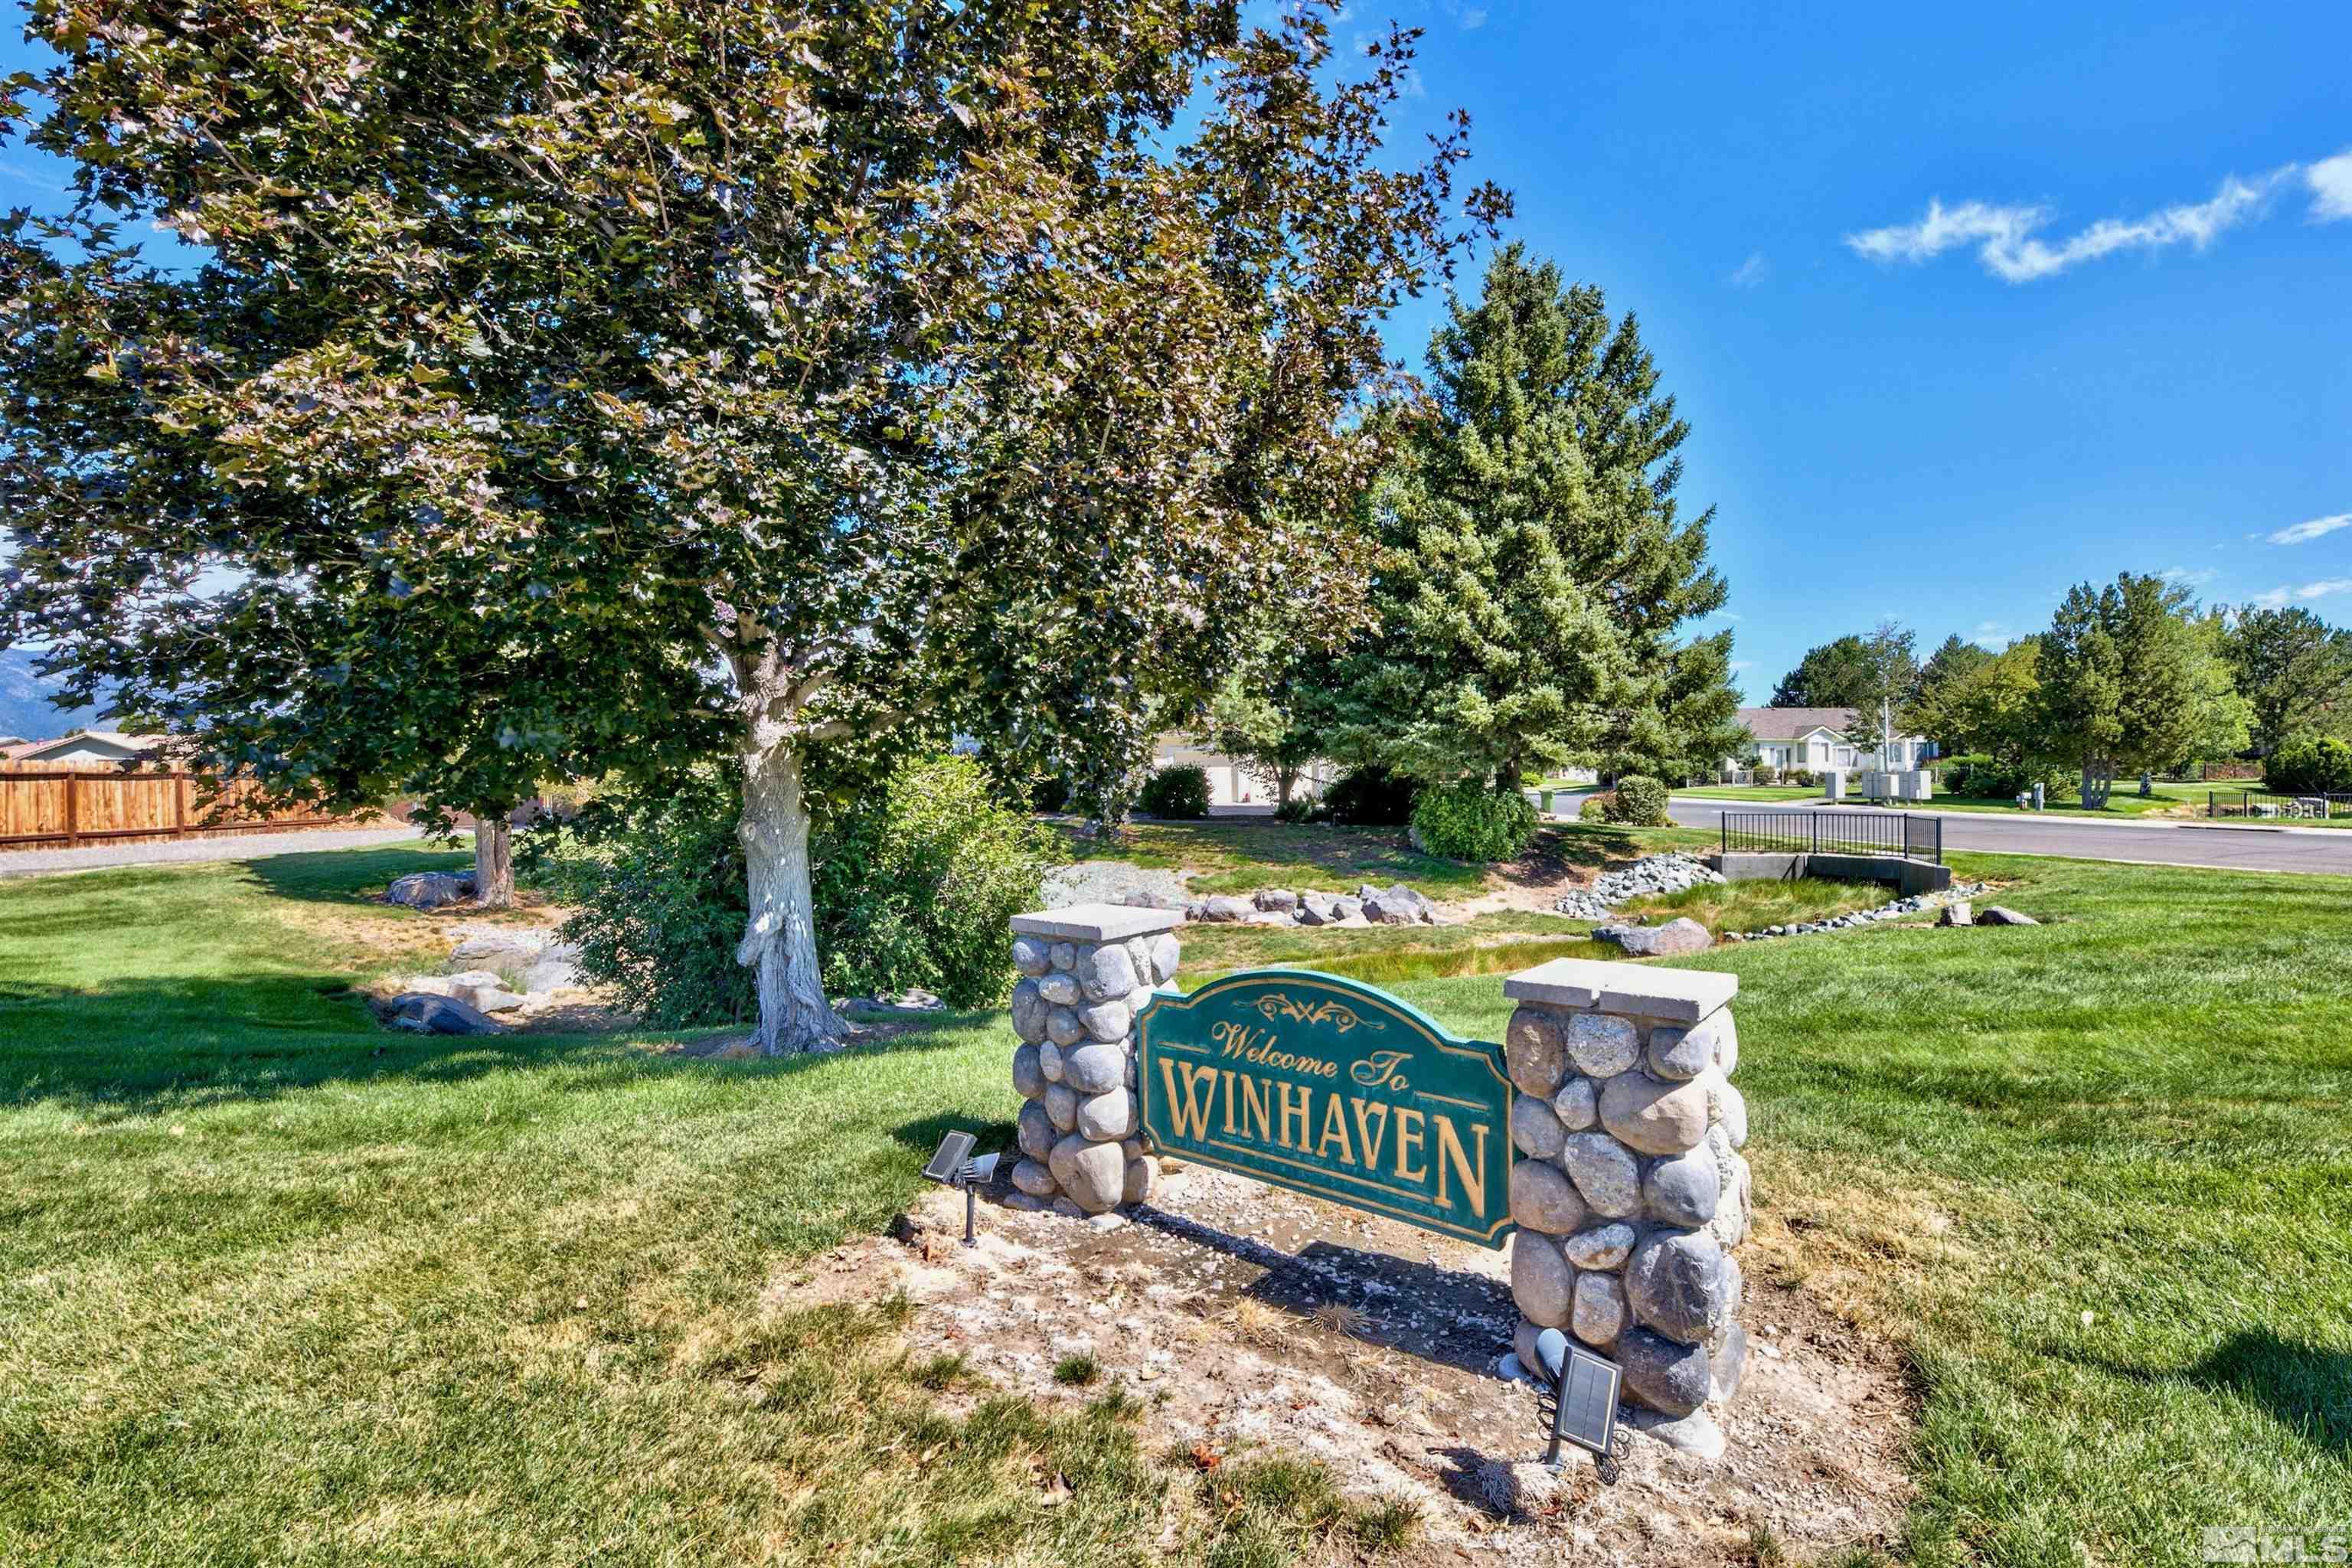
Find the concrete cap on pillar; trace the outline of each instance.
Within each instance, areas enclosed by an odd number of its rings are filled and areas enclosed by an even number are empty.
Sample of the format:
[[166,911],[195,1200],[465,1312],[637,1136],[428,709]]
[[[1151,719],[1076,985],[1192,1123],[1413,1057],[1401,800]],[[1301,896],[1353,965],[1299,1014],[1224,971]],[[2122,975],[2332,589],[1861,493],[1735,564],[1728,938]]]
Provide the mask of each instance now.
[[1107,942],[1172,930],[1183,922],[1182,911],[1134,906],[1089,903],[1013,916],[1009,923],[1012,932],[1071,942]]
[[1561,958],[1507,977],[1503,988],[1507,999],[1680,1022],[1697,1022],[1731,1002],[1739,986],[1737,974],[1665,968],[1620,962]]

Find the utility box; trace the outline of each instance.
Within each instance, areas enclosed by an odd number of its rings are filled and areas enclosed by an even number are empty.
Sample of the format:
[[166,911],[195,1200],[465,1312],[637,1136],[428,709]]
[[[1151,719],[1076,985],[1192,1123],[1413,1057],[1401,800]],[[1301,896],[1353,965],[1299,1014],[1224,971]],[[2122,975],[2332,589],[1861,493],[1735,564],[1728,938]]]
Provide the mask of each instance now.
[[1822,775],[1824,801],[1841,802],[1844,799],[1845,786],[1845,776],[1843,770],[1824,770]]

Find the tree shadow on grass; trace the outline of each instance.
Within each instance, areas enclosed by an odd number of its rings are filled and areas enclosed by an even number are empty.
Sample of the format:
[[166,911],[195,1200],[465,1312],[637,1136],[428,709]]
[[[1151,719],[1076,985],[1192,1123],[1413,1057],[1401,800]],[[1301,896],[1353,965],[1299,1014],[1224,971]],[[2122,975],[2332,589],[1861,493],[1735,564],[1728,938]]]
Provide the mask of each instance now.
[[0,1108],[50,1102],[99,1121],[148,1114],[160,1108],[260,1102],[327,1086],[361,1086],[392,1080],[453,1085],[520,1067],[562,1067],[566,1090],[611,1087],[667,1073],[764,1077],[856,1069],[854,1058],[957,1047],[987,1014],[944,1015],[936,1028],[904,1033],[842,1053],[738,1060],[712,1060],[643,1048],[646,1042],[676,1038],[677,1032],[638,1031],[601,1035],[511,1034],[476,1036],[423,1035],[381,1026],[344,974],[299,973],[238,979],[157,980],[91,990],[0,982]]
[[2229,1336],[2200,1360],[2181,1367],[2154,1368],[2117,1362],[2076,1352],[2060,1352],[2070,1359],[2139,1383],[2182,1384],[2206,1392],[2243,1395],[2261,1404],[2285,1427],[2312,1447],[2337,1458],[2352,1457],[2352,1352],[2288,1341],[2267,1329],[2252,1329]]
[[[464,869],[470,858],[457,848],[433,848],[423,843],[406,843],[372,849],[309,851],[269,856],[241,863],[249,881],[275,897],[297,900],[386,908],[380,896],[386,884],[401,876],[418,871]],[[470,909],[457,909],[449,914],[474,913]]]

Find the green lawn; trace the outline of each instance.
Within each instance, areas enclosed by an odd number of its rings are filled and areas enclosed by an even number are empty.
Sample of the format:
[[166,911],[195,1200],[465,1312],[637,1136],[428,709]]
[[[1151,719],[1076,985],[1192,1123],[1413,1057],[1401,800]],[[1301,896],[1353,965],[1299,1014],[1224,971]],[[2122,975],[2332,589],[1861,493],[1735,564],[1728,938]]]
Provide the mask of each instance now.
[[[437,928],[356,896],[431,855],[382,850],[224,867],[144,868],[13,883],[0,896],[0,1563],[1252,1563],[1356,1559],[1372,1532],[1307,1471],[1275,1466],[1215,1497],[1143,1446],[1130,1400],[1055,1416],[897,1352],[892,1311],[762,1307],[762,1290],[845,1237],[877,1231],[916,1190],[919,1158],[952,1125],[1008,1137],[1007,1029],[987,1014],[853,1055],[776,1065],[664,1058],[626,1040],[529,1037],[453,1042],[382,1034],[344,993],[387,931]],[[1737,972],[1760,1216],[1749,1272],[1794,1281],[1905,1346],[1924,1406],[1906,1560],[2048,1567],[2196,1562],[2200,1525],[2341,1521],[2352,1513],[2352,880],[1959,855],[1959,874],[2015,880],[2003,898],[2052,923],[1966,931],[1882,929],[1722,950],[1694,962]],[[1398,990],[1454,1029],[1494,1038],[1508,1012],[1489,973],[1399,980]],[[1460,960],[1367,947],[1402,976]],[[1566,830],[1562,852],[1595,855],[1628,836]],[[1040,1494],[1037,1474],[1067,1478],[1066,1501]]]
[[[2137,795],[2137,780],[2119,780],[2105,807],[2095,811],[2065,803],[2073,796],[2053,796],[2042,814],[2125,820],[2158,813],[2170,813],[2186,805],[2195,805],[2201,813],[2207,803],[2207,791],[2220,786],[2157,781],[2148,798]],[[1822,795],[1819,787],[1712,785],[1678,788],[1672,793],[1678,798],[1727,803],[1770,804],[1819,800]],[[1940,795],[1916,809],[2020,815],[2019,809],[2011,799],[1976,799]]]
[[1269,887],[1351,893],[1365,882],[1381,886],[1401,882],[1440,900],[1474,895],[1486,884],[1486,868],[1420,854],[1411,848],[1403,828],[1280,824],[1264,817],[1133,823],[1116,840],[1085,839],[1065,828],[1065,847],[1074,859],[1118,859],[1157,869],[1190,868],[1202,873],[1187,885],[1198,894],[1244,893]]

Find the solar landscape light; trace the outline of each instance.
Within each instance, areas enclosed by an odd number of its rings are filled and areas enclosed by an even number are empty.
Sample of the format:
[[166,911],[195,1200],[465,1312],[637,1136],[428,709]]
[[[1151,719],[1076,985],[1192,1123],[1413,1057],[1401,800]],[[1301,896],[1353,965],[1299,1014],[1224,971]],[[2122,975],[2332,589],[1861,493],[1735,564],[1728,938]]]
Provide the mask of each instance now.
[[1538,1395],[1538,1411],[1548,1421],[1549,1437],[1543,1463],[1554,1472],[1562,1468],[1561,1446],[1564,1440],[1595,1453],[1597,1475],[1604,1484],[1614,1485],[1621,1475],[1616,1419],[1622,1374],[1619,1364],[1572,1343],[1557,1329],[1545,1329],[1538,1337],[1535,1347],[1538,1366],[1533,1368],[1544,1391]]
[[975,1247],[976,1187],[991,1179],[1001,1156],[995,1152],[976,1159],[969,1158],[976,1141],[970,1132],[956,1131],[948,1133],[922,1172],[924,1178],[963,1191],[966,1201],[966,1223],[962,1246]]

